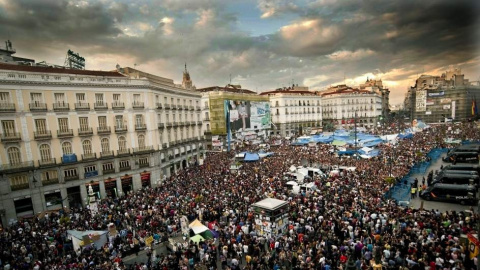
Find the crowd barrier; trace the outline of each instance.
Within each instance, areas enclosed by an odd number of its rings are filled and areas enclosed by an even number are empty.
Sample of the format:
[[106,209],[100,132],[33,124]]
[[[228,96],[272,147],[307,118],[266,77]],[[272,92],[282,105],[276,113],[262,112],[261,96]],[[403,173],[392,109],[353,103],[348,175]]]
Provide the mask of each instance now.
[[426,173],[431,164],[441,158],[442,154],[447,152],[449,150],[446,148],[433,148],[426,156],[426,160],[419,162],[412,166],[407,175],[405,175],[394,185],[385,193],[384,197],[394,199],[397,203],[402,202],[409,202],[411,198],[410,187],[414,180],[413,175],[420,174],[422,175]]

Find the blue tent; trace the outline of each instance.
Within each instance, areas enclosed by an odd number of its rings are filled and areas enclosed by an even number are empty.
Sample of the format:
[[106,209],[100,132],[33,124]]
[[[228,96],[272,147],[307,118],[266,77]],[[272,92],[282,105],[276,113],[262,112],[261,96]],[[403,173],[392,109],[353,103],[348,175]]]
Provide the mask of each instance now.
[[398,137],[400,139],[409,139],[413,138],[413,134],[412,133],[409,133],[405,134],[399,134]]
[[356,153],[356,151],[354,150],[346,150],[344,151],[338,151],[337,153],[339,156],[344,155],[352,155]]
[[258,161],[260,158],[258,154],[256,153],[246,153],[244,159],[244,161],[249,162],[254,161]]

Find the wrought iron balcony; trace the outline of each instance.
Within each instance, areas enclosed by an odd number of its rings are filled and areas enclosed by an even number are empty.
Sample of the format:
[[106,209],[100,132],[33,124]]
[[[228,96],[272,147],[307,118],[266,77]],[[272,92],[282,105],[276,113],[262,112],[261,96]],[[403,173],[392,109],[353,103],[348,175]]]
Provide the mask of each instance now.
[[40,167],[45,167],[52,166],[56,165],[56,159],[54,158],[48,158],[50,159],[46,159],[38,160],[38,162]]
[[190,105],[189,107],[188,105],[189,110],[193,110],[192,111],[194,110],[194,106]]
[[5,103],[1,102],[0,105],[0,112],[14,112],[16,111],[15,104],[13,103]]
[[29,183],[23,183],[21,184],[11,185],[11,189],[12,191],[16,191],[25,189],[29,189]]
[[82,160],[86,161],[87,160],[92,160],[96,159],[96,153],[90,153],[86,154],[82,154]]
[[59,179],[57,178],[51,178],[53,179],[43,180],[41,182],[43,187],[44,186],[45,186],[57,184],[59,183]]
[[139,131],[144,130],[146,130],[147,129],[146,124],[136,124],[135,126],[135,130]]
[[100,126],[102,127],[97,127],[97,134],[110,134],[111,132],[111,127],[107,126]]
[[81,136],[89,136],[93,135],[93,128],[89,127],[90,128],[79,128],[78,131],[78,135]]
[[156,104],[157,108],[158,109],[162,109],[163,107],[162,103],[158,103]]
[[57,103],[53,103],[53,110],[56,111],[68,111],[70,110],[69,105],[68,103],[62,102],[55,102]]
[[66,129],[64,130],[57,130],[57,137],[60,138],[69,137],[73,137],[73,129]]
[[162,149],[164,149],[168,147],[167,144],[168,143],[162,143]]
[[158,129],[164,129],[165,128],[165,124],[163,123],[158,123]]
[[167,128],[169,128],[173,127],[173,123],[168,123],[166,124]]
[[126,171],[131,170],[131,165],[127,165],[129,166],[120,167],[119,170],[122,171]]
[[19,162],[8,164],[4,164],[0,165],[0,172],[4,173],[8,171],[20,171],[29,170],[34,168],[34,165],[33,161],[28,161],[26,162]]
[[101,172],[104,174],[116,173],[115,172],[115,168],[111,168],[113,169],[105,169]]
[[46,103],[33,102],[35,103],[30,103],[29,106],[30,111],[34,111],[36,112],[43,111],[47,111],[47,107]]
[[1,141],[4,142],[16,142],[21,141],[21,137],[20,133],[16,132],[8,132],[1,135]]
[[153,152],[154,150],[153,146],[144,146],[142,147],[134,148],[133,151],[134,154],[139,154],[144,153]]
[[130,149],[119,149],[121,150],[117,150],[117,156],[125,156],[130,155]]
[[165,109],[171,109],[171,108],[170,104],[165,104]]
[[144,163],[140,163],[138,164],[139,166],[139,168],[143,168],[151,166],[150,165],[150,163],[148,162]]
[[90,110],[90,104],[88,103],[75,103],[75,110],[82,111],[86,110]]
[[79,180],[79,175],[73,175],[71,176],[64,176],[64,180],[67,181],[72,181]]
[[104,152],[100,152],[100,157],[103,158],[113,158],[114,156],[114,151],[106,151]]
[[199,111],[201,110],[200,106],[195,106],[196,110]]
[[124,109],[125,107],[124,102],[113,102],[112,105],[112,109]]
[[103,102],[96,102],[98,103],[94,103],[94,109],[97,110],[107,110],[108,108],[108,104]]
[[132,105],[133,108],[136,109],[143,109],[144,107],[144,102],[133,102]]
[[128,129],[126,125],[121,125],[119,126],[115,126],[115,133],[124,133],[128,131]]

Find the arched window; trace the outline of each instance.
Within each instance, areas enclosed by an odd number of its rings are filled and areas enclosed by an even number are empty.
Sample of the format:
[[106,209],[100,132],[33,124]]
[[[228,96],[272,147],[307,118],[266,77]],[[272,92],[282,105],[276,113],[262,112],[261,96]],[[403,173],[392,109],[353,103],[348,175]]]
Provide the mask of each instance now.
[[89,140],[84,140],[82,143],[83,152],[86,156],[87,155],[92,153],[92,148],[91,141]]
[[20,149],[17,147],[10,147],[7,152],[8,152],[8,157],[11,165],[14,165],[19,164],[22,162],[21,158]]
[[126,145],[126,141],[125,137],[121,136],[119,137],[118,138],[119,150],[126,150],[127,146]]
[[144,148],[145,146],[145,136],[143,134],[139,134],[141,135],[138,135],[138,147],[140,148]]
[[64,155],[67,155],[72,154],[73,150],[72,152],[72,146],[70,142],[64,142],[62,145],[62,150]]
[[50,161],[51,159],[51,153],[50,146],[47,144],[41,144],[39,148],[40,153],[40,157],[42,161]]
[[104,138],[102,139],[101,140],[101,148],[103,153],[107,153],[111,151],[110,150],[109,139],[108,138]]

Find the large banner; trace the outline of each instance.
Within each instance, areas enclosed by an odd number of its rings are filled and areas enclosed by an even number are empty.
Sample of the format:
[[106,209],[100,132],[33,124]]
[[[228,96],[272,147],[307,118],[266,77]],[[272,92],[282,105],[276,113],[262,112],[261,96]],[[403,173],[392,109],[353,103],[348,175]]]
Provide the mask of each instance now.
[[416,111],[421,112],[426,111],[426,103],[427,91],[425,90],[417,90],[416,95]]
[[229,119],[230,123],[230,127],[233,132],[266,129],[270,128],[271,124],[271,115],[270,106],[269,102],[243,101],[233,100],[229,100],[225,102],[228,107],[230,118]]

